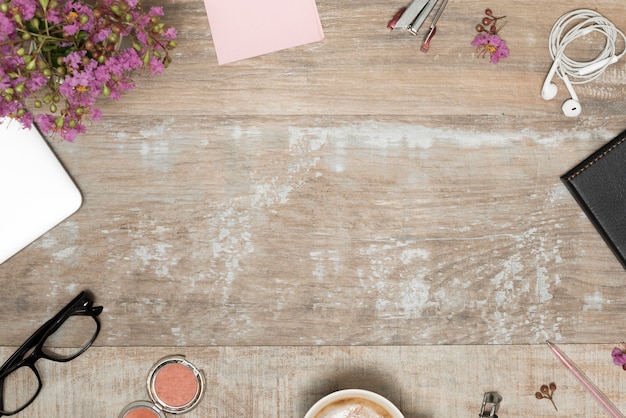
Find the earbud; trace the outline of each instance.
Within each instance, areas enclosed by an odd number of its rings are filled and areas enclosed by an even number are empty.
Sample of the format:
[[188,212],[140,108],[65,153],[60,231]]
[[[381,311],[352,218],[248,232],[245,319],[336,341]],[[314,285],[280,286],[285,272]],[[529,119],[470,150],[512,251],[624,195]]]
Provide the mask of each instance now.
[[555,75],[558,75],[563,81],[567,89],[571,96],[571,98],[565,101],[562,107],[563,114],[568,117],[575,117],[581,115],[581,106],[578,97],[573,88],[572,84],[567,76],[568,75],[558,73],[557,71],[559,64],[559,60],[556,59],[550,69],[542,87],[541,96],[544,100],[551,100],[556,97],[558,89],[555,83],[551,82]]
[[543,88],[542,87],[541,95],[544,100],[551,100],[555,98],[557,94],[558,90],[557,85],[551,82],[546,84],[545,84]]
[[565,101],[562,107],[563,113],[568,117],[575,117],[580,115],[582,110],[578,97],[574,90],[572,85],[567,75],[563,75],[562,79],[565,85],[571,96],[571,98]]
[[542,87],[541,93],[541,97],[545,100],[551,100],[555,98],[558,90],[556,84],[552,83],[552,79],[553,79],[556,73],[558,64],[558,60],[555,60],[548,73]]
[[570,117],[576,117],[580,115],[582,110],[581,109],[580,103],[576,100],[572,99],[567,99],[564,103],[562,107],[563,112],[565,116]]

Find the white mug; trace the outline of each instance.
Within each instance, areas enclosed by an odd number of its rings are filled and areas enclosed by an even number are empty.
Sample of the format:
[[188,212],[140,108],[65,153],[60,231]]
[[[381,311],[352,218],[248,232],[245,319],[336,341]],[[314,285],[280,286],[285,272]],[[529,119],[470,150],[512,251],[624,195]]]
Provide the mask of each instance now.
[[[405,418],[400,411],[393,403],[384,397],[376,393],[360,389],[347,389],[332,393],[324,397],[314,404],[306,414],[304,418],[328,418],[350,416],[355,416],[361,418]],[[349,411],[352,415],[346,415]]]

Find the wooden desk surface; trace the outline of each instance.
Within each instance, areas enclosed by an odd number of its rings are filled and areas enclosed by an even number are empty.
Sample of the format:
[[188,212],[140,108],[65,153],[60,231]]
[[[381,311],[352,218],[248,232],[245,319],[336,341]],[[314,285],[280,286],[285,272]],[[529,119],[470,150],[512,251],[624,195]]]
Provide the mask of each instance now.
[[[2,359],[82,289],[90,289],[104,308],[101,334],[92,350],[68,365],[42,364],[47,384],[35,406],[20,415],[37,417],[55,407],[53,416],[112,417],[129,401],[145,396],[144,379],[151,364],[163,355],[184,352],[208,371],[210,387],[203,405],[189,417],[300,417],[317,398],[339,387],[358,386],[379,390],[398,403],[408,417],[477,416],[484,391],[500,390],[505,398],[501,416],[554,416],[550,403],[533,399],[540,384],[556,380],[562,417],[601,416],[596,406],[542,344],[547,338],[564,345],[615,402],[626,411],[625,372],[611,364],[610,350],[625,337],[619,325],[626,307],[625,272],[560,181],[558,177],[626,128],[625,74],[623,61],[611,66],[599,80],[575,87],[584,109],[580,118],[566,118],[559,109],[569,94],[560,80],[556,100],[542,101],[539,92],[551,63],[547,40],[552,24],[574,7],[569,1],[533,2],[451,0],[427,54],[419,52],[420,37],[387,31],[387,21],[405,3],[374,0],[357,2],[317,1],[325,37],[324,41],[218,67],[203,2],[196,0],[163,1],[167,22],[179,30],[179,43],[172,66],[158,77],[137,79],[137,88],[117,102],[101,102],[104,118],[74,143],[50,142],[82,191],[85,203],[77,213],[1,266],[0,339]],[[500,33],[512,55],[496,65],[478,57],[470,42],[487,6],[509,21]],[[580,6],[594,8],[626,31],[626,3],[599,0]],[[594,56],[598,42],[575,46],[574,53]]]

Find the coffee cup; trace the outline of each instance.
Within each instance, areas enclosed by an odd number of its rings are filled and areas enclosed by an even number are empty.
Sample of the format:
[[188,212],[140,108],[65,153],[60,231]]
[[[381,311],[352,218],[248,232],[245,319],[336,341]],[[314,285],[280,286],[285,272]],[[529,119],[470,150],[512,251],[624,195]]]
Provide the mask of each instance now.
[[306,414],[304,418],[405,418],[394,404],[379,394],[370,391],[359,389],[347,389],[332,393],[324,397],[314,404]]

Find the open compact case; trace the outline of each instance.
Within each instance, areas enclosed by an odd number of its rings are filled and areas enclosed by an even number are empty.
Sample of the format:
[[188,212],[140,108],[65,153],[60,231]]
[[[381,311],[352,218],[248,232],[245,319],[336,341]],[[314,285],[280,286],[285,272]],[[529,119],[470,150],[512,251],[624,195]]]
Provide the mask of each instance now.
[[148,391],[151,401],[136,401],[129,404],[121,411],[119,418],[167,418],[166,413],[175,414],[183,414],[195,408],[201,400],[205,387],[205,379],[203,373],[182,356],[169,356],[162,359],[155,364],[148,375],[147,382]]

